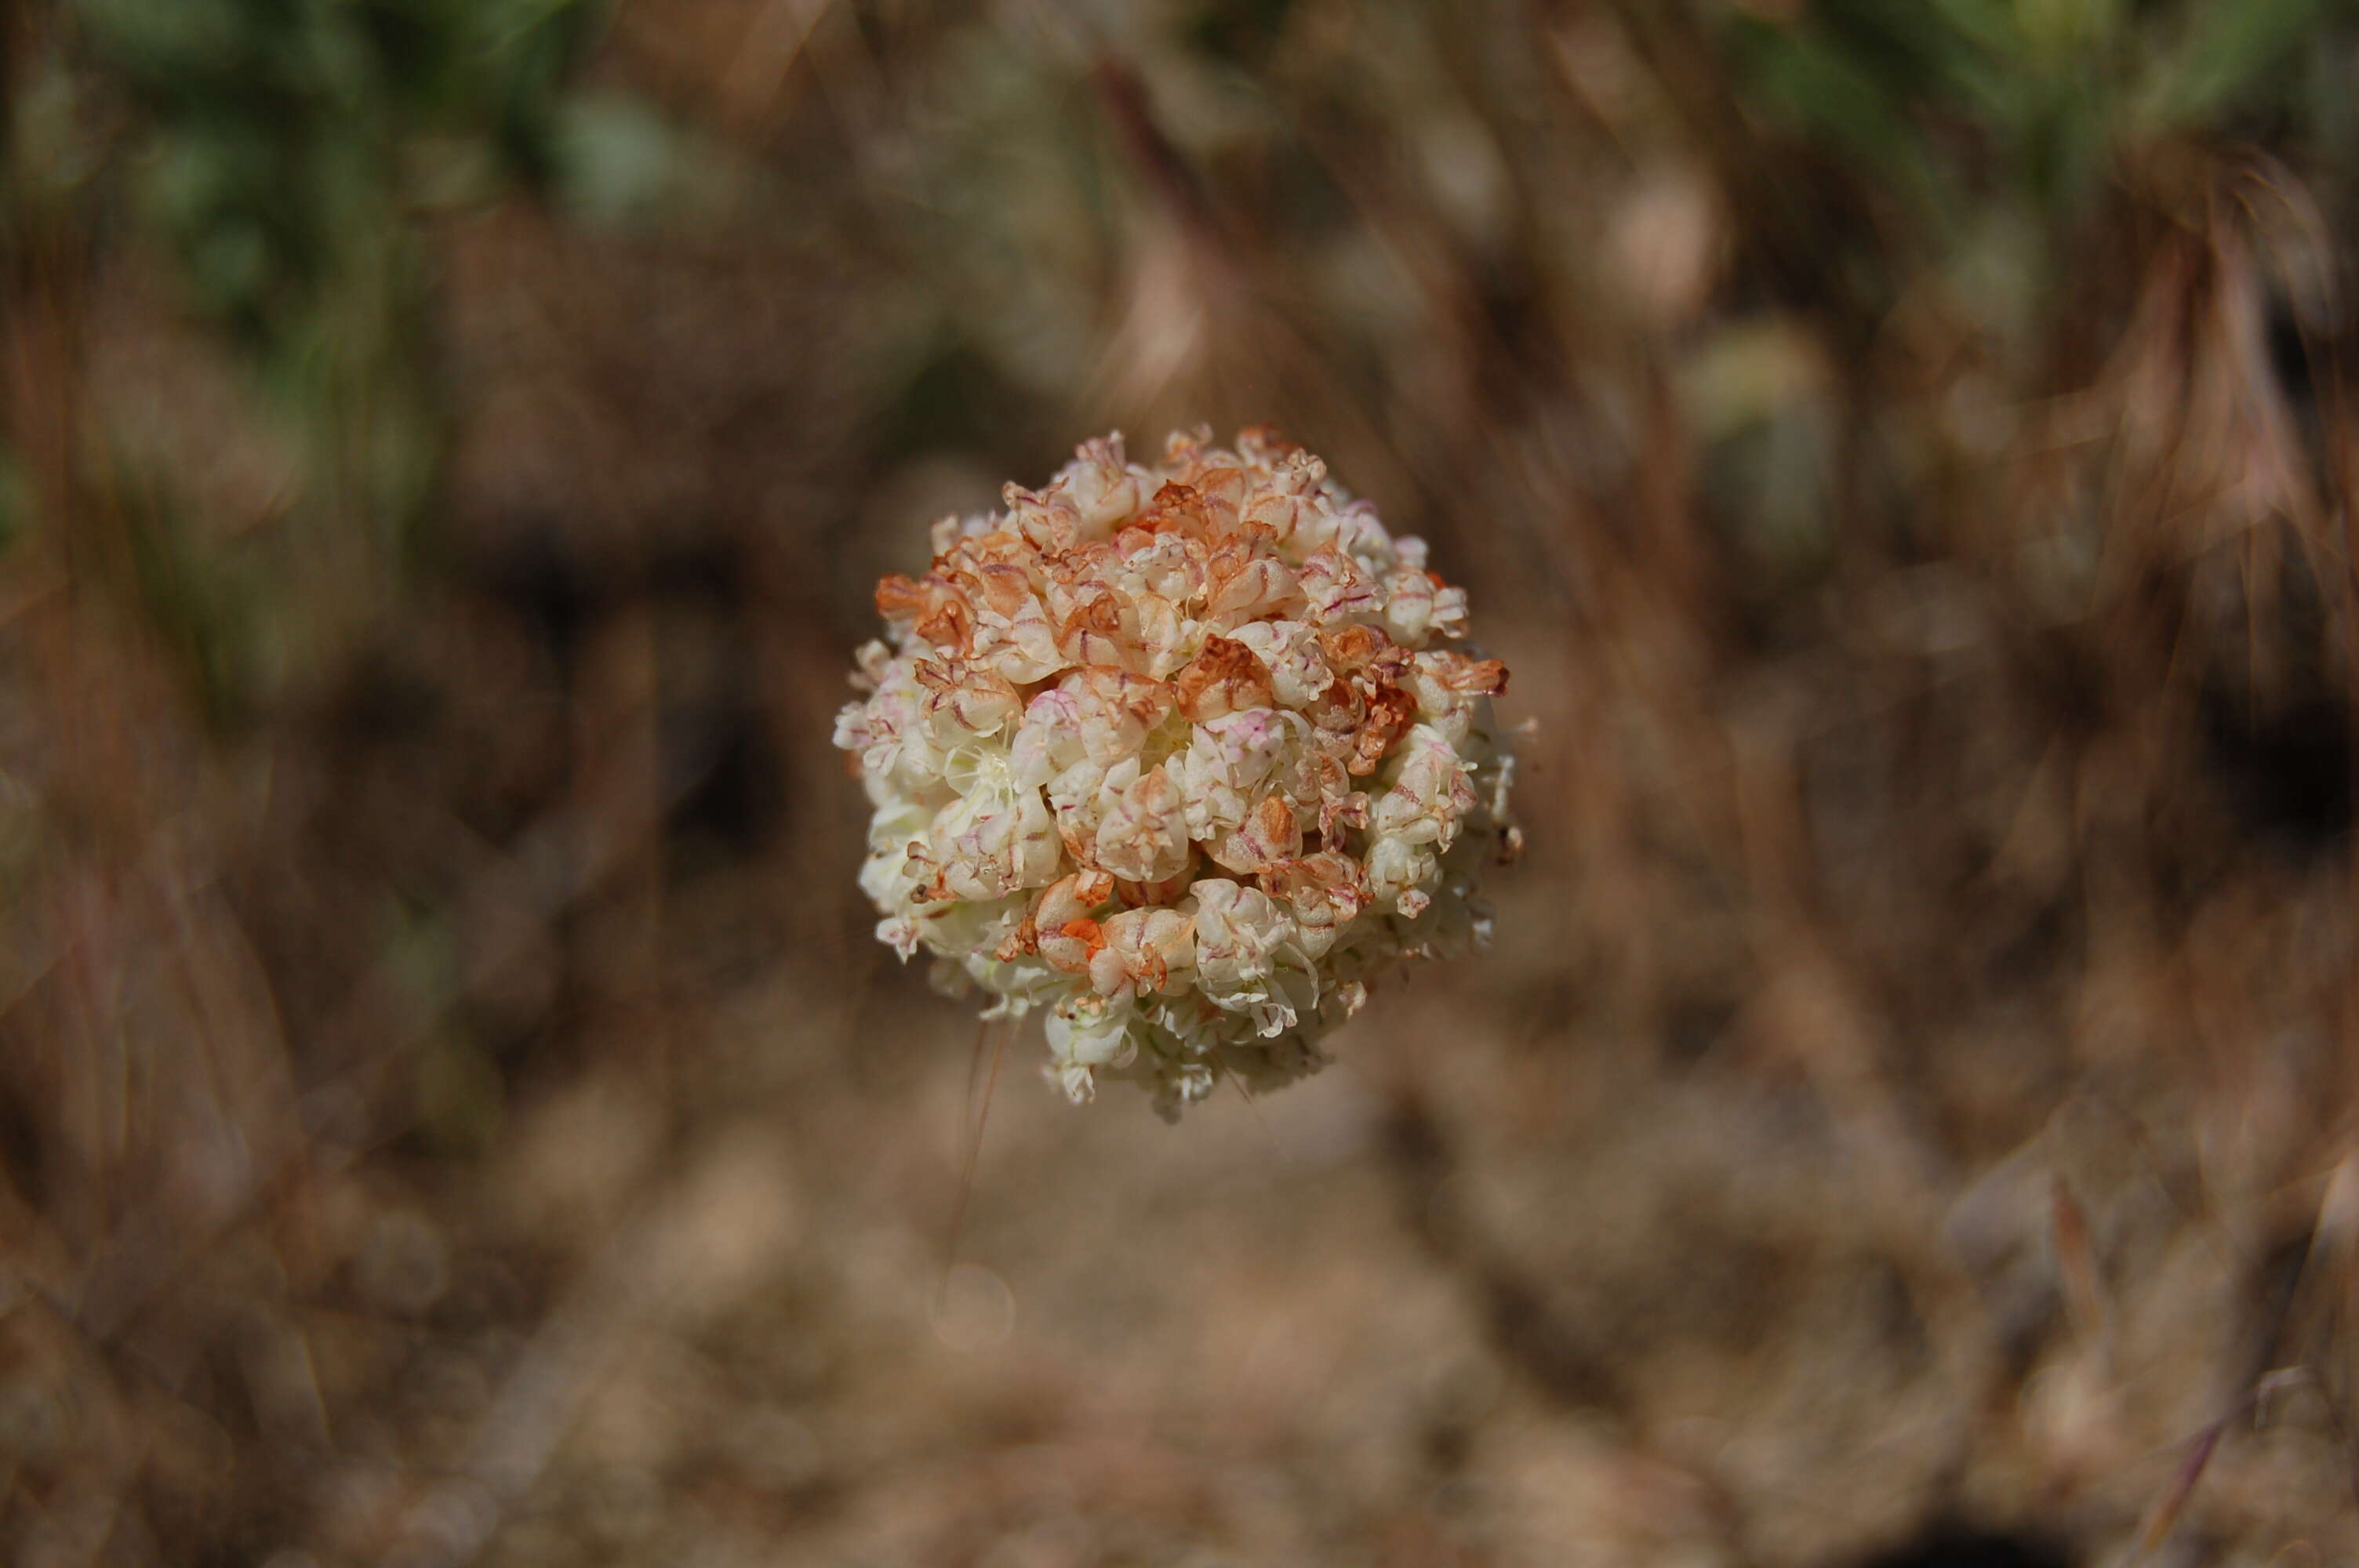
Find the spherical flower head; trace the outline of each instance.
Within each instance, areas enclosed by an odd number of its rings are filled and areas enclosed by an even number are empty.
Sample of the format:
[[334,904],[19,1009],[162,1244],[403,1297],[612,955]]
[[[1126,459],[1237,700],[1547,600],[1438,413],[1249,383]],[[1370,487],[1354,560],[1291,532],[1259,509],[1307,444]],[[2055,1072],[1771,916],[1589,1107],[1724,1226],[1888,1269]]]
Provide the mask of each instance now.
[[834,742],[851,753],[874,809],[862,885],[884,916],[876,933],[906,958],[924,949],[943,989],[988,995],[991,1017],[1048,1010],[1049,1075],[1079,1102],[1110,1076],[1140,1083],[1168,1113],[1206,1096],[1223,1074],[1259,1090],[1317,1068],[1320,1038],[1359,1009],[1375,979],[1406,961],[1478,946],[1489,935],[1474,873],[1518,840],[1506,813],[1511,763],[1488,700],[1506,687],[1505,667],[1457,646],[1469,630],[1465,595],[1429,571],[1421,541],[1390,536],[1368,504],[1348,499],[1318,459],[1263,430],[1246,430],[1233,449],[1212,446],[1209,430],[1172,438],[1158,465],[1132,462],[1118,434],[1091,442],[1040,492],[1007,487],[1004,511],[936,524],[931,570],[880,582],[875,599],[890,635],[864,647]]

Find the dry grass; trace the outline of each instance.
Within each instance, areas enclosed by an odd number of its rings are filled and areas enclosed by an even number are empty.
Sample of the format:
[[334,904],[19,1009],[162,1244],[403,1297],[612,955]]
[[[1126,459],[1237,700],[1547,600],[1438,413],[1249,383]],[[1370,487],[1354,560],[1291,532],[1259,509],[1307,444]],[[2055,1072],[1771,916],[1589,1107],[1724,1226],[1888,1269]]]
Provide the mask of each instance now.
[[[179,254],[123,207],[145,114],[76,9],[10,16],[11,104],[67,70],[102,158],[62,196],[30,178],[18,114],[0,316],[0,1542],[20,1563],[1840,1563],[1962,1530],[2009,1534],[2028,1561],[2297,1563],[2359,1554],[2352,1324],[2359,1180],[2352,1138],[2353,188],[2344,103],[2359,38],[2322,5],[2075,7],[2102,46],[1893,21],[1860,4],[1002,5],[636,0],[564,79],[608,114],[555,177],[403,211],[424,284],[388,339],[292,401],[202,314]],[[1128,1102],[1071,1111],[1011,1055],[949,1280],[941,1240],[960,1190],[972,1024],[875,946],[853,886],[862,810],[825,736],[875,576],[911,564],[932,515],[1045,475],[1082,435],[1283,424],[1464,580],[1532,734],[1520,798],[1532,851],[1500,884],[1497,950],[1385,993],[1311,1082],[1168,1129]]]

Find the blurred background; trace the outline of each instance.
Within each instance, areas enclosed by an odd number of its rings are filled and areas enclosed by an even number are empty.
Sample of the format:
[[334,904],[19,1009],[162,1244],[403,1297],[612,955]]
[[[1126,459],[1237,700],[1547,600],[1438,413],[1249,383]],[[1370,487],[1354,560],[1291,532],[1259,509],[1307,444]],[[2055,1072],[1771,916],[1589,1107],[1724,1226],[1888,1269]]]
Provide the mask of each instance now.
[[[2359,1554],[2353,1038],[2354,229],[2359,211],[2359,16],[2315,0],[16,0],[0,12],[0,1538],[15,1563],[1376,1564],[2325,1563]],[[930,520],[1047,478],[1082,438],[1120,427],[1142,451],[1195,422],[1279,425],[1473,589],[1477,639],[1512,665],[1529,855],[1495,879],[1495,950],[1386,991],[1309,1083],[1162,1126],[1135,1095],[1067,1107],[1019,1043],[997,1087],[956,1259],[975,1025],[877,945],[853,882],[865,812],[828,736],[877,575],[920,565]]]

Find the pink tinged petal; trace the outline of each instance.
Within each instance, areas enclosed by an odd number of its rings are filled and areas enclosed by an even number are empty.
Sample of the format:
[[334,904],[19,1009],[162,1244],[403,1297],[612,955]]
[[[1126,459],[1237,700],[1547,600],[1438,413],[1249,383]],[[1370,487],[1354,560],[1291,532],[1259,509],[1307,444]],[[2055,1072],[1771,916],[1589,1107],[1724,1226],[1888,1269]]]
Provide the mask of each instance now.
[[1193,623],[1185,618],[1172,599],[1154,594],[1141,594],[1133,599],[1136,619],[1136,645],[1128,652],[1138,669],[1158,680],[1166,678],[1193,657]]
[[1070,665],[1071,662],[1057,647],[1054,630],[1041,603],[1027,591],[1012,611],[987,611],[979,618],[975,633],[975,657],[999,677],[1017,686],[1034,684]]
[[1243,521],[1268,528],[1277,543],[1283,545],[1319,531],[1324,521],[1327,507],[1317,494],[1300,491],[1275,492],[1266,490],[1246,501],[1242,512]]
[[1073,664],[1121,667],[1126,664],[1126,652],[1138,643],[1138,616],[1126,596],[1113,589],[1096,588],[1077,596],[1057,629],[1055,642],[1058,652]]
[[1170,714],[1173,693],[1160,682],[1119,669],[1094,668],[1078,671],[1067,678],[1064,688],[1074,696],[1080,722],[1078,737],[1083,754],[1105,765],[1136,754],[1149,733]]
[[1197,601],[1205,590],[1209,553],[1201,540],[1179,533],[1150,534],[1141,530],[1125,534],[1116,547],[1131,542],[1125,562],[1125,585],[1136,595],[1147,595],[1182,604]]
[[1102,993],[1122,990],[1158,991],[1169,988],[1176,973],[1192,967],[1193,923],[1172,909],[1132,909],[1114,915],[1104,924],[1105,947],[1093,962],[1093,979]]
[[970,735],[994,735],[1018,716],[1023,703],[1013,684],[995,675],[971,670],[938,695],[937,714],[948,714],[951,733],[962,738]]
[[962,901],[992,900],[1055,880],[1061,850],[1051,820],[1037,792],[1025,792],[1016,800],[995,806],[973,795],[942,811],[933,828],[931,853],[940,869],[940,881],[951,898]]
[[1468,598],[1464,589],[1457,587],[1444,587],[1436,591],[1430,614],[1430,630],[1438,634],[1453,639],[1462,638],[1468,631]]
[[1278,795],[1263,795],[1234,832],[1224,835],[1212,849],[1213,858],[1226,869],[1244,873],[1268,871],[1299,856],[1303,840],[1296,813],[1289,801]]
[[1336,512],[1334,546],[1355,557],[1382,558],[1392,552],[1392,541],[1377,517],[1371,503],[1364,500],[1353,502]]
[[1210,591],[1207,601],[1207,618],[1224,628],[1234,627],[1299,602],[1300,595],[1295,574],[1274,557],[1258,555],[1241,565]]
[[1102,946],[1090,957],[1087,968],[1090,982],[1094,991],[1101,997],[1127,1000],[1135,989],[1121,956],[1110,946]]
[[1420,571],[1403,570],[1389,574],[1386,580],[1386,601],[1384,612],[1385,625],[1396,641],[1408,647],[1422,646],[1432,621],[1436,593],[1434,582]]
[[1160,764],[1132,783],[1107,809],[1096,836],[1096,862],[1116,876],[1131,881],[1158,881],[1178,874],[1187,865],[1189,840],[1182,811],[1182,795]]
[[1154,483],[1146,470],[1129,466],[1119,435],[1086,441],[1077,451],[1075,461],[1061,471],[1050,487],[1073,508],[1084,528],[1100,533],[1109,531],[1139,512]]
[[1218,635],[1208,637],[1196,657],[1174,675],[1170,684],[1180,712],[1199,724],[1232,712],[1269,707],[1273,699],[1269,672],[1245,644]]
[[856,702],[848,705],[839,712],[832,735],[832,744],[839,749],[853,752],[862,752],[869,745],[868,705],[864,702]]
[[1379,607],[1376,587],[1351,555],[1331,544],[1312,555],[1302,566],[1299,579],[1299,586],[1319,620],[1329,621],[1373,611]]
[[1035,695],[1027,708],[1010,751],[1010,771],[1018,783],[1030,787],[1044,784],[1080,758],[1082,706],[1071,693],[1057,689]]
[[1062,495],[1037,494],[1012,484],[1003,490],[1003,503],[1008,509],[1010,522],[1020,535],[1045,555],[1058,556],[1070,550],[1080,541],[1084,524],[1077,508]]

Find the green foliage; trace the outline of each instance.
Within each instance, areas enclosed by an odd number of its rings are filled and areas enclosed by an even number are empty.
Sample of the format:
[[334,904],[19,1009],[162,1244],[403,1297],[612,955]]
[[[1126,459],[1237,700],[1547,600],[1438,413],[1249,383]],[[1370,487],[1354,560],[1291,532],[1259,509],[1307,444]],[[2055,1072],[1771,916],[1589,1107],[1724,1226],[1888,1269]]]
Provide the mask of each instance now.
[[375,258],[398,240],[422,184],[418,168],[453,155],[429,138],[488,139],[510,167],[532,173],[546,166],[560,72],[582,37],[592,6],[580,0],[76,0],[96,58],[138,104],[136,210],[180,252],[195,301],[266,351],[282,348],[317,330],[309,317],[346,305],[341,292],[383,292],[400,269]]
[[2084,204],[2113,161],[2162,138],[2220,135],[2248,116],[2276,114],[2308,123],[2329,157],[2344,138],[2297,63],[2336,46],[2349,50],[2354,9],[2346,0],[2194,0],[2133,5],[2123,0],[1942,0],[1896,5],[1875,0],[1818,0],[1789,23],[1739,10],[1723,18],[1722,39],[1741,102],[1764,122],[1821,148],[1903,200],[1912,220],[1941,225],[1956,218],[1962,200],[1987,188],[1986,168],[2039,208],[2062,214]]
[[2233,3],[2194,5],[2184,18],[2178,42],[2158,60],[2147,91],[2151,121],[2162,127],[2200,126],[2258,104],[2291,103],[2288,90],[2299,86],[2299,75],[2289,69],[2306,50],[2321,45],[2320,29],[2339,15],[2348,21],[2352,9],[2331,0],[2236,0]]
[[[216,719],[244,711],[265,668],[238,602],[320,596],[319,562],[341,558],[359,579],[397,574],[437,475],[445,410],[431,362],[421,217],[496,195],[506,183],[545,180],[560,159],[562,74],[588,36],[596,0],[69,0],[81,28],[76,70],[52,70],[50,80],[78,82],[81,100],[17,114],[18,168],[44,167],[29,154],[34,137],[71,147],[71,128],[104,118],[122,126],[105,163],[91,160],[89,233],[107,233],[96,213],[123,213],[136,232],[176,261],[181,299],[235,344],[306,457],[303,484],[275,538],[249,542],[234,574],[212,553],[176,546],[200,530],[158,524],[143,530],[140,601],[190,658],[192,677]],[[321,647],[294,649],[281,666],[316,665]],[[304,637],[326,637],[333,615],[305,621]],[[360,546],[320,547],[337,535]]]
[[568,212],[590,225],[613,228],[644,224],[666,215],[693,183],[692,177],[703,161],[684,135],[649,106],[627,96],[584,93],[562,105],[548,140],[550,180]]
[[261,565],[253,550],[209,548],[201,536],[201,522],[165,494],[149,494],[126,505],[125,518],[134,591],[149,624],[174,652],[209,722],[231,726],[243,719],[255,688],[264,641],[288,607],[278,603],[259,574]]

